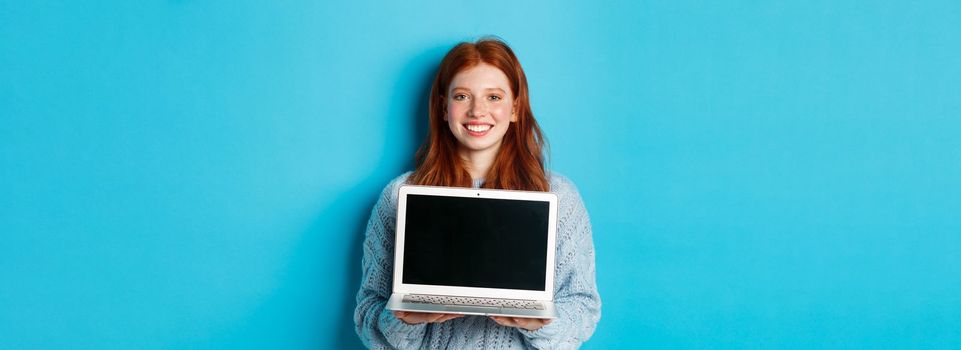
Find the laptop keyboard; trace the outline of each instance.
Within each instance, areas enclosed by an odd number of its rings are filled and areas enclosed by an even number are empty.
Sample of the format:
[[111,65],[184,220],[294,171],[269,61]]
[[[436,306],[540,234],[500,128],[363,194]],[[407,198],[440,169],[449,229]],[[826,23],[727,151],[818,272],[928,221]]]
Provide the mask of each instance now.
[[521,309],[544,310],[544,305],[536,301],[526,300],[487,298],[455,297],[450,296],[420,295],[405,295],[402,301],[409,303],[416,303],[467,306],[494,307]]

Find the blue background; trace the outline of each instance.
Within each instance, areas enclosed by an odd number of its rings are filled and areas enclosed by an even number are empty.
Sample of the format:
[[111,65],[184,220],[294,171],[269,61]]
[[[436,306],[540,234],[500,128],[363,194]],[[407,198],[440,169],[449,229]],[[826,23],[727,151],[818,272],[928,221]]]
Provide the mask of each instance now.
[[576,181],[592,217],[604,316],[586,349],[642,347],[686,349],[737,348],[957,348],[961,342],[961,23],[960,2],[818,1],[772,4],[754,1],[690,1],[583,3],[352,2],[152,1],[2,1],[0,15],[0,348],[359,348],[352,321],[363,230],[374,200],[388,180],[411,168],[412,153],[423,137],[428,87],[441,56],[457,42],[495,33],[513,45],[528,74],[534,111],[552,144],[551,167]]

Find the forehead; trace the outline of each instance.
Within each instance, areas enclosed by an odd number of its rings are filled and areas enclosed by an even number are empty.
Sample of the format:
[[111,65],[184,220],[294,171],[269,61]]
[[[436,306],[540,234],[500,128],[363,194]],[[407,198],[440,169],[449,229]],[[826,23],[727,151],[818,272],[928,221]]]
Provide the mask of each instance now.
[[455,75],[450,84],[449,89],[463,88],[471,90],[482,90],[490,88],[499,88],[509,92],[510,83],[506,74],[496,67],[488,64],[481,63],[476,66],[460,71]]

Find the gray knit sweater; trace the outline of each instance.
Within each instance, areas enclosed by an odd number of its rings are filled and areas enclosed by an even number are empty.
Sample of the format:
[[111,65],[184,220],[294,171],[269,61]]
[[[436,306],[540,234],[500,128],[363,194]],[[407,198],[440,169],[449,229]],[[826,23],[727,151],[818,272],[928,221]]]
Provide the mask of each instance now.
[[531,349],[555,349],[576,348],[591,336],[600,317],[601,302],[597,291],[595,277],[594,250],[591,227],[585,207],[574,185],[564,177],[553,173],[549,174],[551,190],[559,197],[554,299],[559,315],[558,319],[536,331],[501,326],[484,316],[467,316],[440,323],[408,325],[384,308],[392,292],[392,269],[397,198],[399,187],[405,183],[410,173],[406,173],[390,182],[383,191],[371,214],[363,247],[362,276],[354,318],[356,331],[366,346],[377,349],[393,348],[406,349]]

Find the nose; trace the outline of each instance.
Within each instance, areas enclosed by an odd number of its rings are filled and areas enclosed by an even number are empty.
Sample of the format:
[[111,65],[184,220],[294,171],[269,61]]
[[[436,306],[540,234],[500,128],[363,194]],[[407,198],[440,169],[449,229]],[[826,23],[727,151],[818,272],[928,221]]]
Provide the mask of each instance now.
[[484,115],[487,111],[487,107],[485,103],[474,100],[471,102],[471,106],[469,112],[469,116],[476,117],[480,117]]

